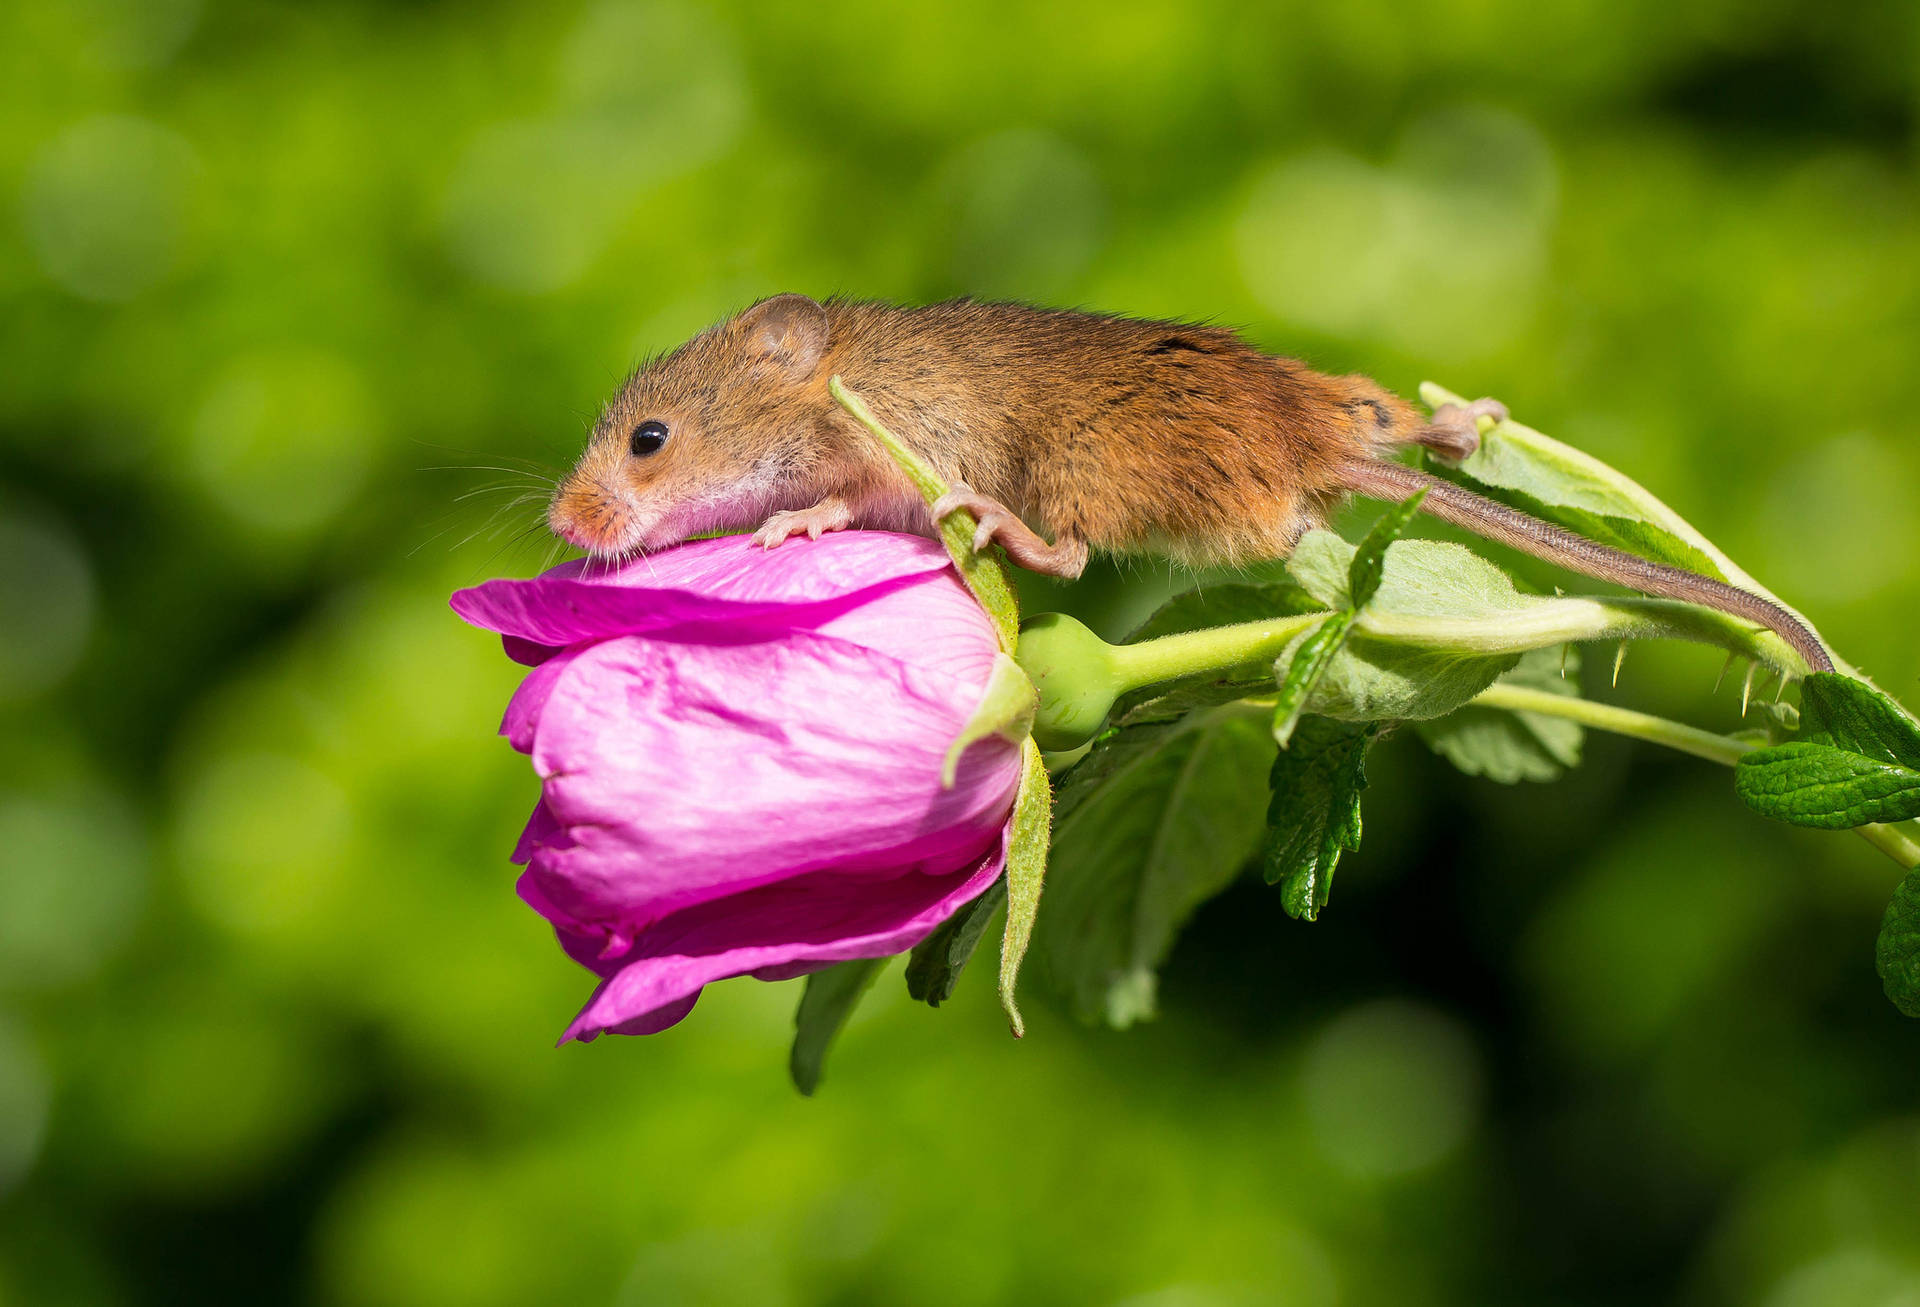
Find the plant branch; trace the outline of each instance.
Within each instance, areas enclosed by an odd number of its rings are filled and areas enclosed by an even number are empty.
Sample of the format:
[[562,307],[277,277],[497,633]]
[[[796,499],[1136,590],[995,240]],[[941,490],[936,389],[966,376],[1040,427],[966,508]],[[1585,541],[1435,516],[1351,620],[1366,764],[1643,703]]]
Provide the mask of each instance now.
[[[1497,683],[1469,702],[1474,706],[1560,717],[1596,729],[1654,743],[1725,765],[1733,766],[1742,755],[1759,746],[1730,736],[1720,735],[1649,714],[1581,698]],[[1888,825],[1870,824],[1854,828],[1854,833],[1905,869],[1920,867],[1920,845],[1904,832]]]

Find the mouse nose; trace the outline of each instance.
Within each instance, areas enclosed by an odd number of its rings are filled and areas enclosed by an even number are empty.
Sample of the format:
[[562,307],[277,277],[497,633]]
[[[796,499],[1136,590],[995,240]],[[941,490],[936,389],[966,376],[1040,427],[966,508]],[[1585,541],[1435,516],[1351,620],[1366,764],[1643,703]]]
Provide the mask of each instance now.
[[574,477],[563,483],[549,506],[547,521],[553,533],[575,546],[595,555],[618,553],[627,546],[630,516],[620,498],[586,478]]

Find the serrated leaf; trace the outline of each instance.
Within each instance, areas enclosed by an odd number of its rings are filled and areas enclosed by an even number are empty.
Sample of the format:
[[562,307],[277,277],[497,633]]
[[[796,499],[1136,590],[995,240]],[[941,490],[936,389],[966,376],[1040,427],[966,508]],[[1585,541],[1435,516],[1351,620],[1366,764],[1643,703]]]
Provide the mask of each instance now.
[[795,1018],[795,1035],[789,1058],[790,1076],[800,1093],[811,1097],[820,1082],[826,1054],[831,1044],[888,959],[882,958],[848,960],[808,975]]
[[[1400,540],[1387,547],[1379,585],[1340,652],[1318,678],[1303,712],[1353,721],[1416,720],[1442,716],[1458,709],[1516,664],[1517,654],[1483,655],[1369,638],[1370,625],[1388,629],[1400,621],[1475,620],[1502,615],[1526,617],[1560,601],[1520,593],[1501,569],[1460,545],[1424,540]],[[1302,538],[1288,562],[1289,574],[1319,605],[1347,608],[1354,547],[1331,532],[1314,531]]]
[[1205,709],[1175,721],[1127,727],[1101,738],[1081,761],[1057,778],[1053,852],[1048,875],[1047,912],[1038,924],[1034,947],[1045,974],[1065,995],[1078,1018],[1123,1027],[1154,1014],[1155,974],[1180,927],[1197,907],[1232,882],[1259,847],[1266,801],[1266,775],[1275,750],[1264,709],[1239,703]]
[[1263,871],[1268,882],[1280,885],[1284,909],[1297,919],[1314,920],[1328,901],[1331,880],[1342,853],[1358,849],[1361,836],[1360,796],[1367,784],[1364,766],[1366,752],[1381,727],[1376,723],[1352,723],[1311,716],[1301,721],[1290,747],[1279,751],[1271,768],[1267,830],[1262,849]]
[[1426,496],[1424,488],[1380,515],[1351,556],[1347,573],[1347,610],[1334,613],[1292,648],[1284,667],[1277,669],[1278,690],[1273,719],[1273,735],[1282,749],[1287,748],[1307,703],[1347,643],[1358,613],[1367,608],[1382,584],[1388,547],[1396,541]]
[[1399,538],[1427,495],[1427,490],[1421,489],[1404,501],[1390,507],[1377,518],[1356,549],[1348,570],[1349,603],[1356,609],[1364,608],[1371,602],[1381,583],[1387,547]]
[[1272,732],[1278,745],[1286,749],[1307,704],[1347,643],[1354,621],[1354,613],[1350,610],[1332,614],[1294,646],[1278,678],[1278,695],[1273,709]]
[[1007,900],[1006,878],[1002,876],[978,897],[964,906],[911,951],[905,971],[905,980],[910,998],[936,1008],[951,996],[963,971],[995,914]]
[[1005,876],[1007,907],[999,976],[999,996],[1015,1037],[1024,1036],[1024,1023],[1015,998],[1018,975],[1029,944],[1048,865],[1053,799],[1050,779],[1039,748],[1030,737],[1022,743],[1023,773],[1009,832]]
[[[1508,784],[1524,781],[1552,781],[1580,762],[1584,731],[1577,722],[1537,713],[1508,711],[1470,704],[1443,717],[1416,723],[1416,728],[1427,745],[1465,773]],[[1579,697],[1579,655],[1576,649],[1560,647],[1532,651],[1498,681],[1574,698]]]
[[1876,688],[1858,679],[1834,673],[1815,673],[1802,679],[1800,740],[1831,745],[1877,760],[1920,770],[1920,725],[1896,702]]
[[1736,790],[1749,807],[1777,820],[1820,829],[1844,829],[1875,822],[1894,822],[1920,816],[1920,727],[1886,694],[1856,679],[1839,674],[1823,673],[1807,676],[1802,683],[1801,727],[1798,738],[1744,755],[1735,767]]
[[1876,945],[1876,968],[1888,997],[1902,1013],[1910,1017],[1920,1017],[1920,869],[1907,874],[1897,887],[1886,911]]
[[1847,829],[1871,823],[1897,822],[1920,816],[1920,771],[1826,744],[1796,741],[1746,753],[1735,766],[1737,794],[1755,811],[1783,822],[1819,829]]

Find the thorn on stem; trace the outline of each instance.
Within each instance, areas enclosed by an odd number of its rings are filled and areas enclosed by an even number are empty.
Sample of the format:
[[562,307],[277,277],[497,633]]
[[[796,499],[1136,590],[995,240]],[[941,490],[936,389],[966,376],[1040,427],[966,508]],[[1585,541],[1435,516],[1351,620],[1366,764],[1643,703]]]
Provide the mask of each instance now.
[[1617,688],[1619,675],[1627,654],[1628,646],[1626,642],[1622,640],[1617,649],[1612,671],[1612,685]]

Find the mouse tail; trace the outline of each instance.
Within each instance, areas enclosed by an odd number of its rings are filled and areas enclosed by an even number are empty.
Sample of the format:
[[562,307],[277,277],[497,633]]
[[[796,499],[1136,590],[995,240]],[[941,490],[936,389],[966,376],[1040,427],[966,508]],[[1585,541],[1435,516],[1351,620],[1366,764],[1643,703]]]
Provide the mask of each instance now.
[[1575,572],[1654,596],[1698,604],[1766,626],[1783,640],[1816,672],[1832,672],[1834,665],[1822,642],[1804,622],[1775,602],[1719,580],[1649,560],[1591,540],[1425,472],[1392,461],[1364,459],[1343,466],[1343,484],[1354,493],[1396,503],[1423,489],[1428,491],[1420,510],[1442,521]]

